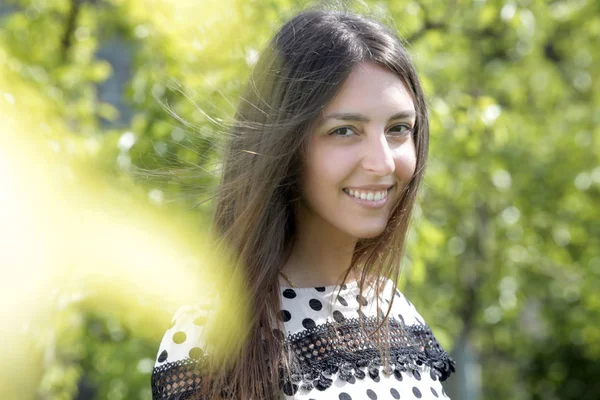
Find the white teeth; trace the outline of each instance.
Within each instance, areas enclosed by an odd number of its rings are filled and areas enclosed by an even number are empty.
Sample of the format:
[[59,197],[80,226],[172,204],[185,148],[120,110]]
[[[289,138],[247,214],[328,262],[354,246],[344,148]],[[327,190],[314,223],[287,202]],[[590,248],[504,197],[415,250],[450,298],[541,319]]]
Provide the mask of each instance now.
[[350,189],[348,188],[347,193],[354,197],[362,200],[371,201],[379,201],[387,197],[388,192],[387,190],[379,191],[367,191],[363,192]]

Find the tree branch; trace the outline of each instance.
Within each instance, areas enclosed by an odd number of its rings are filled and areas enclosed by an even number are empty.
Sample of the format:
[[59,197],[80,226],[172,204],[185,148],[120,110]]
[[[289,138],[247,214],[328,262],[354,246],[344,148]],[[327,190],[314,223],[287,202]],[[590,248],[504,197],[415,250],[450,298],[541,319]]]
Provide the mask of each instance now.
[[67,22],[63,36],[61,42],[61,57],[63,61],[66,61],[69,51],[72,45],[72,41],[74,32],[76,28],[76,24],[81,5],[84,0],[71,0],[71,7],[69,13],[67,17]]

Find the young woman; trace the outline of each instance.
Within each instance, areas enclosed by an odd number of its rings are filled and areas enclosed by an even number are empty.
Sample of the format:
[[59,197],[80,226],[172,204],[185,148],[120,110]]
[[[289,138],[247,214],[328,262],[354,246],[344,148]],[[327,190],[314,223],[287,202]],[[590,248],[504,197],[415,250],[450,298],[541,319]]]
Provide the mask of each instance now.
[[214,219],[218,234],[232,249],[245,278],[252,312],[242,350],[229,368],[198,369],[205,359],[200,339],[203,331],[202,309],[192,306],[180,309],[162,341],[152,379],[153,399],[214,398],[261,399],[433,399],[447,396],[440,383],[454,371],[453,361],[437,342],[428,325],[396,287],[410,216],[426,162],[429,132],[426,105],[418,77],[404,47],[390,29],[370,19],[343,11],[311,10],[300,13],[282,27],[259,58],[237,112],[231,132]]

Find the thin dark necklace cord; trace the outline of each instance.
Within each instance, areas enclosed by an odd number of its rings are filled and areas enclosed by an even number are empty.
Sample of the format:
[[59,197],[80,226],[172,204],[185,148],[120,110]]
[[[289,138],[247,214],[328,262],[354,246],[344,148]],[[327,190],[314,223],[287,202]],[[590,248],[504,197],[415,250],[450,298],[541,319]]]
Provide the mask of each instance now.
[[279,272],[282,277],[289,283],[292,288],[296,288],[296,285],[294,285],[287,275],[281,271]]

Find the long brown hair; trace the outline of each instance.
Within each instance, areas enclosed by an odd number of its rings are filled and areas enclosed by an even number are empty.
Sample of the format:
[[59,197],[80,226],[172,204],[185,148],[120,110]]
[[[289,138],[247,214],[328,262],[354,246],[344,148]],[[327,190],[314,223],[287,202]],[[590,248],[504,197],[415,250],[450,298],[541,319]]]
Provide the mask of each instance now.
[[[379,295],[387,277],[397,283],[411,213],[423,174],[427,156],[429,131],[426,105],[417,74],[405,49],[393,30],[374,20],[345,11],[311,9],[296,15],[277,32],[261,55],[254,68],[233,120],[222,168],[222,179],[217,196],[214,224],[217,233],[233,251],[236,263],[246,282],[251,313],[244,343],[232,366],[215,370],[207,378],[206,390],[213,389],[210,398],[218,398],[225,383],[236,399],[278,399],[281,365],[288,365],[280,340],[272,332],[280,306],[278,273],[283,266],[295,239],[294,207],[299,197],[298,180],[301,169],[301,150],[319,114],[338,91],[356,65],[364,61],[371,61],[397,74],[404,82],[413,99],[417,115],[413,132],[417,158],[416,170],[395,207],[385,230],[377,238],[358,240],[351,264],[345,274],[344,282],[352,270],[360,274],[359,284],[361,296],[371,277],[376,277],[374,288]],[[379,327],[388,319],[391,303],[388,310]],[[390,349],[379,347],[383,355]]]

